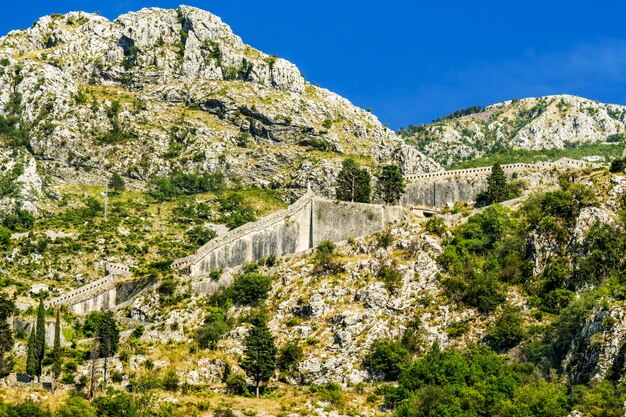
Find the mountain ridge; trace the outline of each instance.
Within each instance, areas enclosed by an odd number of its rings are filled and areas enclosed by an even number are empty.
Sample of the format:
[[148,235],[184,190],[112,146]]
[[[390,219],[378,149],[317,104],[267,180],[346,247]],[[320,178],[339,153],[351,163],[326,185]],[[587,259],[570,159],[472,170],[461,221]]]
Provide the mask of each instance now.
[[372,169],[384,163],[400,163],[407,174],[441,169],[436,163],[403,143],[393,132],[382,126],[376,117],[330,91],[306,83],[296,66],[283,59],[265,54],[247,45],[216,16],[196,8],[182,6],[174,10],[149,8],[123,15],[112,21],[99,16],[80,12],[42,17],[29,29],[11,32],[0,40],[0,81],[9,87],[0,92],[0,115],[12,121],[11,127],[18,131],[27,130],[20,142],[38,161],[44,172],[67,177],[66,169],[116,172],[139,182],[176,171],[197,172],[223,171],[227,177],[257,186],[302,190],[310,183],[319,190],[332,190],[331,180],[340,168],[341,160],[349,156],[359,159]]
[[493,104],[483,108],[478,106],[467,109],[470,114],[454,117],[455,113],[437,120],[430,124],[415,126],[400,130],[401,135],[420,150],[444,165],[450,165],[474,158],[482,157],[505,150],[531,150],[560,149],[606,142],[610,137],[617,142],[623,141],[623,135],[626,130],[626,106],[607,104],[571,95],[553,95],[537,98],[515,99]]

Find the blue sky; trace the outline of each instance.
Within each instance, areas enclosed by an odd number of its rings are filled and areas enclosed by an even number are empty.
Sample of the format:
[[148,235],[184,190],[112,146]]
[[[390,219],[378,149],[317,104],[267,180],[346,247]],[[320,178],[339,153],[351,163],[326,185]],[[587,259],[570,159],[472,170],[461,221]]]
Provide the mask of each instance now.
[[[311,1],[187,0],[185,4],[202,8],[222,17],[245,42],[265,52],[278,55],[295,63],[309,81],[339,93],[361,107],[370,109],[392,128],[425,122],[459,109],[474,105],[485,105],[508,99],[564,93],[578,95],[605,102],[626,104],[626,1],[598,1],[592,3],[575,0],[509,2],[505,1],[456,1],[446,0],[412,1],[407,0]],[[173,8],[180,2],[163,0],[91,1],[47,1],[3,3],[0,19],[0,32],[5,33],[14,28],[25,28],[42,15],[78,10],[95,11],[111,19],[127,11],[150,6]]]

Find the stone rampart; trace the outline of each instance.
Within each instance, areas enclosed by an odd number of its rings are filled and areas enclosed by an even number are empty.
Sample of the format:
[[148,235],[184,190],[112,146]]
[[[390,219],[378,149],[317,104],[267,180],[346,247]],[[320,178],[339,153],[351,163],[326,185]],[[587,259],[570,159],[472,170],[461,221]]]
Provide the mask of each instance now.
[[[532,164],[521,163],[513,164],[507,164],[501,165],[505,173],[509,174],[529,171],[548,170],[553,168],[562,169],[573,169],[596,168],[601,165],[588,162],[566,158],[562,158],[553,162],[539,162]],[[415,182],[441,179],[460,178],[488,176],[491,172],[492,166],[487,167],[482,167],[452,170],[409,175],[405,176],[405,180],[410,183]]]
[[62,305],[72,306],[74,304],[91,298],[110,289],[115,287],[115,278],[111,276],[107,276],[103,278],[66,293],[56,298],[50,300],[44,303],[46,308],[55,307]]
[[[493,167],[478,167],[480,168],[463,169],[429,173],[407,176],[406,181],[405,193],[401,202],[402,205],[420,206],[437,208],[463,201],[468,202],[473,202],[481,191],[485,190],[487,186],[487,179]],[[522,178],[529,181],[532,186],[555,183],[556,179],[550,172],[568,169],[596,168],[600,165],[582,161],[563,158],[553,162],[540,162],[533,164],[514,164],[502,165],[504,172],[510,176],[517,174]]]
[[83,315],[93,311],[97,311],[113,309],[116,306],[118,297],[117,290],[118,281],[122,278],[128,278],[131,274],[130,269],[123,265],[119,264],[105,263],[105,277],[63,294],[44,303],[45,308],[52,308],[66,305],[72,313]]
[[234,230],[218,239],[214,239],[198,250],[196,254],[176,261],[172,264],[173,268],[187,273],[195,277],[206,277],[214,270],[236,267],[248,262],[262,259],[270,256],[281,257],[301,253],[313,248],[321,241],[326,240],[337,242],[353,237],[358,237],[383,229],[386,223],[399,219],[402,213],[402,207],[388,207],[381,205],[338,202],[318,197],[308,191],[303,197],[286,209]]
[[129,267],[125,265],[121,264],[105,262],[105,275],[110,275],[114,276],[127,277],[131,276],[132,274]]

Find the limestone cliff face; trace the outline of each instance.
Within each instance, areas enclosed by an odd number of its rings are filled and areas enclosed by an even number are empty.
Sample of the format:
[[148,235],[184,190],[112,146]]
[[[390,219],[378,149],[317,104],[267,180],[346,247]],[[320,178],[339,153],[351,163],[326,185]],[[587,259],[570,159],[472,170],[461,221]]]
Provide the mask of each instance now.
[[[0,115],[17,119],[18,125],[28,129],[27,149],[38,158],[41,169],[69,178],[75,176],[64,168],[114,171],[139,181],[174,171],[222,171],[256,185],[300,188],[310,182],[327,191],[342,160],[347,154],[359,157],[372,167],[389,162],[401,163],[407,174],[441,169],[436,163],[403,142],[372,115],[333,93],[306,83],[296,66],[285,60],[265,54],[247,45],[216,16],[192,7],[182,6],[175,10],[147,9],[121,16],[112,22],[101,16],[79,12],[43,17],[26,30],[13,31],[0,40]],[[82,179],[102,182],[97,174]]]
[[512,100],[488,106],[481,112],[457,118],[445,119],[423,127],[406,136],[422,151],[444,165],[451,164],[463,160],[482,156],[491,151],[502,149],[525,149],[536,150],[556,148],[560,149],[576,144],[604,142],[612,135],[626,132],[626,106],[599,103],[595,101],[568,95],[561,95],[538,98],[531,98],[520,100]]

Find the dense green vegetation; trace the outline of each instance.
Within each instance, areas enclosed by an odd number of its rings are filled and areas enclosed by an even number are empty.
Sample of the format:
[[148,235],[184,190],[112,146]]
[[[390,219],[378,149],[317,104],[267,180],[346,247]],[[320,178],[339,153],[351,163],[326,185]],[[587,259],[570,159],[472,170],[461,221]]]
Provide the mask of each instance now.
[[[216,236],[206,223],[221,223],[233,228],[254,220],[259,216],[285,207],[280,191],[240,187],[235,184],[229,187],[222,186],[223,178],[219,175],[176,174],[171,177],[164,177],[153,183],[147,193],[124,190],[118,180],[112,182],[113,187],[108,199],[108,212],[105,219],[104,187],[70,186],[59,191],[56,207],[46,206],[36,218],[18,203],[13,209],[0,214],[0,253],[6,255],[17,250],[19,257],[8,256],[3,266],[6,276],[0,280],[0,287],[12,286],[17,296],[26,295],[30,281],[44,282],[50,278],[53,289],[66,287],[75,274],[84,274],[87,281],[98,278],[98,272],[87,266],[97,259],[131,256],[137,260],[134,276],[141,277],[166,278],[171,274],[168,266],[174,258],[186,256]],[[38,257],[34,262],[20,262],[28,256]],[[54,238],[48,235],[52,232],[61,232],[62,236]],[[23,233],[22,238],[11,238],[12,233]]]
[[[454,229],[438,261],[443,270],[441,280],[447,297],[454,302],[474,309],[481,315],[494,317],[479,345],[470,344],[465,348],[442,350],[435,344],[425,356],[412,356],[408,337],[375,343],[362,363],[373,377],[388,381],[399,381],[399,385],[381,386],[386,405],[395,409],[395,416],[564,416],[574,409],[593,416],[618,416],[622,414],[626,390],[618,381],[624,376],[623,362],[617,361],[605,382],[592,382],[590,370],[585,368],[590,340],[582,332],[585,321],[595,308],[603,308],[602,294],[610,294],[620,300],[626,298],[626,261],[622,258],[626,248],[626,232],[623,225],[594,224],[586,231],[583,246],[572,247],[576,219],[583,208],[598,205],[597,196],[591,188],[563,180],[559,190],[537,195],[529,199],[520,210],[512,211],[496,204],[469,218],[466,223]],[[549,243],[553,253],[538,274],[528,244],[538,234]],[[530,313],[506,302],[508,291],[523,293],[530,302]],[[554,375],[575,371],[575,376],[568,382]],[[455,326],[449,326],[450,337],[465,333],[467,328],[458,333]],[[515,348],[516,355],[503,356]]]
[[[464,109],[457,110],[443,117],[434,119],[431,123],[436,123],[447,120],[451,120],[463,117],[469,115],[478,113],[482,112],[486,109],[481,106],[471,106]],[[398,132],[402,137],[407,138],[411,137],[424,132],[424,127],[427,125],[417,125],[409,124],[407,128],[400,128]]]
[[549,162],[564,158],[581,159],[587,156],[602,156],[607,162],[622,156],[623,146],[620,142],[616,144],[590,144],[572,145],[562,149],[526,150],[517,149],[505,150],[500,150],[482,157],[456,163],[446,167],[449,169],[459,169],[490,166],[496,164],[531,163],[544,161]]
[[15,310],[15,304],[13,300],[8,297],[5,293],[0,292],[0,378],[6,377],[10,372],[13,366],[13,358],[11,354],[14,342],[12,327],[9,321]]
[[398,387],[389,386],[384,389],[386,405],[395,409],[396,417],[431,417],[448,416],[452,417],[479,416],[534,416],[559,417],[567,415],[572,408],[594,416],[622,416],[623,404],[626,394],[624,387],[607,383],[601,383],[591,388],[578,386],[568,390],[566,386],[540,374],[532,364],[511,362],[484,346],[473,346],[463,351],[455,350],[443,351],[435,344],[429,353],[408,365],[400,375]]

